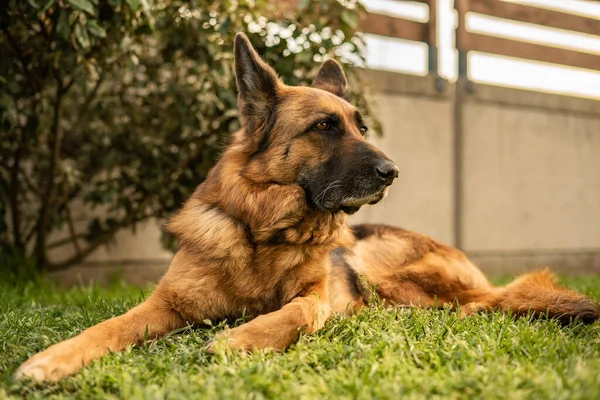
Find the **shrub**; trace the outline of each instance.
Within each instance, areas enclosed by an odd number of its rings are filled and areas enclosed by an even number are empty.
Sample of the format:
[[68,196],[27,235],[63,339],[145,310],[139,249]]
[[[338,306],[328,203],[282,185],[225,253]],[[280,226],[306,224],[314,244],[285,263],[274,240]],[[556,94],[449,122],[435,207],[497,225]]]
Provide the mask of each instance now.
[[[232,67],[232,39],[238,31],[247,32],[254,46],[278,71],[286,83],[293,85],[304,84],[314,75],[320,61],[342,51],[348,58],[360,61],[361,36],[356,31],[362,8],[355,1],[341,4],[334,0],[304,1],[297,8],[285,6],[286,2],[253,1],[83,0],[9,0],[0,9],[0,173],[0,240],[4,252],[11,251],[33,258],[39,269],[59,269],[82,261],[98,247],[110,241],[118,230],[135,228],[136,224],[151,218],[162,218],[180,206],[202,180],[218,156],[225,134],[238,128],[235,85]],[[71,245],[74,254],[61,262],[52,262],[48,256],[49,249]],[[88,221],[74,220],[73,208],[102,210]],[[355,91],[355,101],[368,109],[360,84]],[[68,234],[64,240],[49,241],[50,234],[58,229]],[[350,78],[357,76],[349,69]]]

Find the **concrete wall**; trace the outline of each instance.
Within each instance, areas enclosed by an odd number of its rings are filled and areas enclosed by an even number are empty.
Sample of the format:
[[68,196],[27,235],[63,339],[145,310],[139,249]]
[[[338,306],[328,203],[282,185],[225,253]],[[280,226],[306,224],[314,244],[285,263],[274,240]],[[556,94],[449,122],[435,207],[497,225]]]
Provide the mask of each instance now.
[[[392,187],[388,198],[378,205],[365,207],[350,219],[352,223],[367,222],[389,223],[425,233],[449,244],[459,244],[486,272],[518,272],[537,265],[548,264],[560,272],[600,273],[600,101],[583,99],[480,85],[476,85],[474,93],[465,94],[462,109],[462,130],[457,130],[454,100],[455,85],[449,85],[442,91],[436,90],[436,81],[430,77],[419,77],[367,70],[364,75],[373,90],[377,109],[385,130],[385,137],[371,139],[400,166],[400,177]],[[149,265],[159,272],[172,256],[159,245],[160,228],[154,221],[139,227],[136,237],[123,231],[114,246],[97,251],[86,264],[118,265],[141,271]],[[461,165],[462,174],[457,175],[456,163]]]
[[[511,270],[546,264],[567,272],[600,272],[600,102],[482,86],[475,94],[468,96],[464,109],[463,140],[462,247],[487,270]],[[506,101],[517,97],[520,101]]]
[[370,72],[365,78],[375,92],[374,100],[384,129],[384,136],[370,139],[396,162],[400,170],[400,175],[391,187],[387,198],[377,205],[364,207],[350,219],[351,223],[378,222],[401,226],[406,229],[417,230],[447,243],[454,243],[453,212],[454,197],[453,190],[453,108],[448,91],[440,92],[436,91],[433,79],[403,76],[399,80],[397,74],[378,72]]

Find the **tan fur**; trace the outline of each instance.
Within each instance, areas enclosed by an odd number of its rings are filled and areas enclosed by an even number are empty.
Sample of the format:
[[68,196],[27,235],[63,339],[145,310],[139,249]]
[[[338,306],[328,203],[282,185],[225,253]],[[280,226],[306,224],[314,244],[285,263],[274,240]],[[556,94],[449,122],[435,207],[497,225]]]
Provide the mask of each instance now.
[[523,275],[505,287],[495,287],[485,277],[477,267],[473,265],[461,251],[442,244],[424,235],[385,225],[364,225],[354,228],[360,239],[345,256],[346,263],[369,282],[383,301],[392,304],[431,307],[440,307],[447,304],[460,306],[463,315],[495,309],[519,315],[547,316],[567,323],[575,318],[588,323],[598,320],[600,312],[599,305],[587,297],[559,285],[547,269],[536,271]]
[[[258,154],[260,132],[267,129],[257,124],[257,114],[267,112],[267,107],[255,106],[242,120],[247,125],[237,133],[217,164],[177,215],[168,222],[167,227],[179,240],[180,247],[155,291],[148,300],[125,314],[90,328],[78,336],[53,346],[31,358],[18,369],[17,376],[29,376],[39,381],[57,380],[80,369],[94,359],[149,338],[159,337],[176,328],[210,319],[236,318],[245,315],[259,317],[244,325],[221,333],[210,348],[223,342],[230,347],[250,350],[265,348],[283,349],[291,344],[301,331],[312,332],[322,327],[330,314],[328,277],[331,266],[329,254],[334,248],[351,246],[353,238],[346,224],[346,215],[342,212],[319,211],[308,206],[304,190],[295,183],[299,169],[321,164],[321,141],[302,137],[291,139],[303,132],[299,121],[333,113],[342,117],[347,130],[344,146],[351,146],[356,142],[366,143],[354,121],[356,109],[330,92],[317,88],[289,87],[278,81],[266,65],[262,65],[264,74],[276,82],[279,117],[271,128],[269,151]],[[243,84],[260,85],[251,80],[259,78],[251,75]],[[251,49],[241,57],[256,57]],[[244,108],[246,99],[240,98],[240,106]]]
[[[346,222],[346,215],[341,206],[356,207],[377,201],[397,174],[397,169],[387,157],[364,139],[356,109],[340,97],[346,95],[346,79],[340,66],[332,61],[327,62],[312,87],[290,87],[283,84],[259,58],[244,37],[236,37],[236,71],[240,93],[239,103],[243,128],[235,134],[220,160],[179,212],[168,221],[167,228],[178,238],[180,247],[163,278],[150,298],[125,314],[101,323],[32,357],[19,367],[16,377],[31,377],[39,381],[55,381],[75,372],[97,358],[149,339],[157,338],[188,323],[252,316],[251,322],[221,332],[208,347],[213,352],[219,345],[245,350],[288,347],[302,332],[313,332],[321,328],[332,312],[355,312],[371,300],[367,291],[361,289],[357,276],[362,275],[377,288],[378,295],[389,304],[431,306],[460,303],[464,314],[494,308],[522,313],[530,309],[564,319],[580,316],[589,321],[597,318],[599,308],[587,298],[557,286],[546,272],[525,276],[504,288],[494,288],[476,267],[459,251],[422,235],[384,226],[364,226],[356,228],[357,243]],[[350,185],[351,196],[340,200],[340,207],[330,210],[314,206],[320,194],[309,205],[308,191],[298,183],[309,170],[323,171],[323,180],[332,172],[322,169],[332,152],[361,166],[369,167],[375,181],[385,175],[385,182],[361,193]],[[336,132],[305,134],[307,120],[326,119],[335,114]],[[386,175],[367,162],[384,161]],[[369,188],[372,180],[357,181]],[[327,135],[337,135],[334,143]]]

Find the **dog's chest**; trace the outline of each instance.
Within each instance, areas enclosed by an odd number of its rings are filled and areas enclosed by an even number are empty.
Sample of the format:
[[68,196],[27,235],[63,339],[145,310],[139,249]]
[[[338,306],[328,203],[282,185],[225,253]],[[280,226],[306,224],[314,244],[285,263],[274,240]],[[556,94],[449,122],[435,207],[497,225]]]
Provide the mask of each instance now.
[[277,248],[270,248],[260,249],[250,265],[236,272],[235,277],[229,281],[229,294],[235,297],[237,301],[246,311],[255,314],[261,314],[279,309],[296,297],[303,294],[310,285],[325,279],[329,269],[330,263],[328,252],[299,246],[291,246],[287,249],[277,245]]

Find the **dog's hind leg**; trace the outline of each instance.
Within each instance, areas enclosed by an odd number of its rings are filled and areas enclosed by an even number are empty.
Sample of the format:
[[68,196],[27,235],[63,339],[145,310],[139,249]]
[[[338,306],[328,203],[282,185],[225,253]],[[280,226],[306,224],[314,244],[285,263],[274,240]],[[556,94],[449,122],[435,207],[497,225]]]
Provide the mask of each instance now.
[[425,307],[449,305],[460,307],[461,316],[493,310],[498,310],[516,315],[532,315],[537,317],[558,319],[562,323],[578,320],[585,323],[592,323],[600,318],[600,305],[588,297],[558,285],[553,275],[547,270],[535,271],[523,275],[504,287],[497,287],[491,284],[479,269],[460,251],[425,236],[400,229],[381,225],[368,225],[355,228],[361,238],[346,258],[349,265],[359,274],[363,275],[368,282],[376,287],[377,294],[381,300],[398,305],[417,305]]
[[155,292],[149,299],[120,316],[109,319],[84,331],[77,336],[54,345],[32,357],[19,367],[15,374],[16,379],[28,377],[40,382],[45,381],[57,381],[66,376],[76,372],[95,359],[112,352],[120,351],[129,345],[136,344],[148,339],[157,338],[177,328],[185,326],[185,322],[180,315],[168,307],[159,292]]
[[215,352],[220,346],[224,345],[229,348],[250,351],[260,349],[272,349],[283,350],[293,343],[298,337],[301,332],[312,333],[322,328],[331,313],[331,308],[328,299],[328,293],[327,280],[323,281],[311,286],[303,296],[297,297],[277,311],[262,315],[238,327],[219,333],[207,347],[210,352]]

